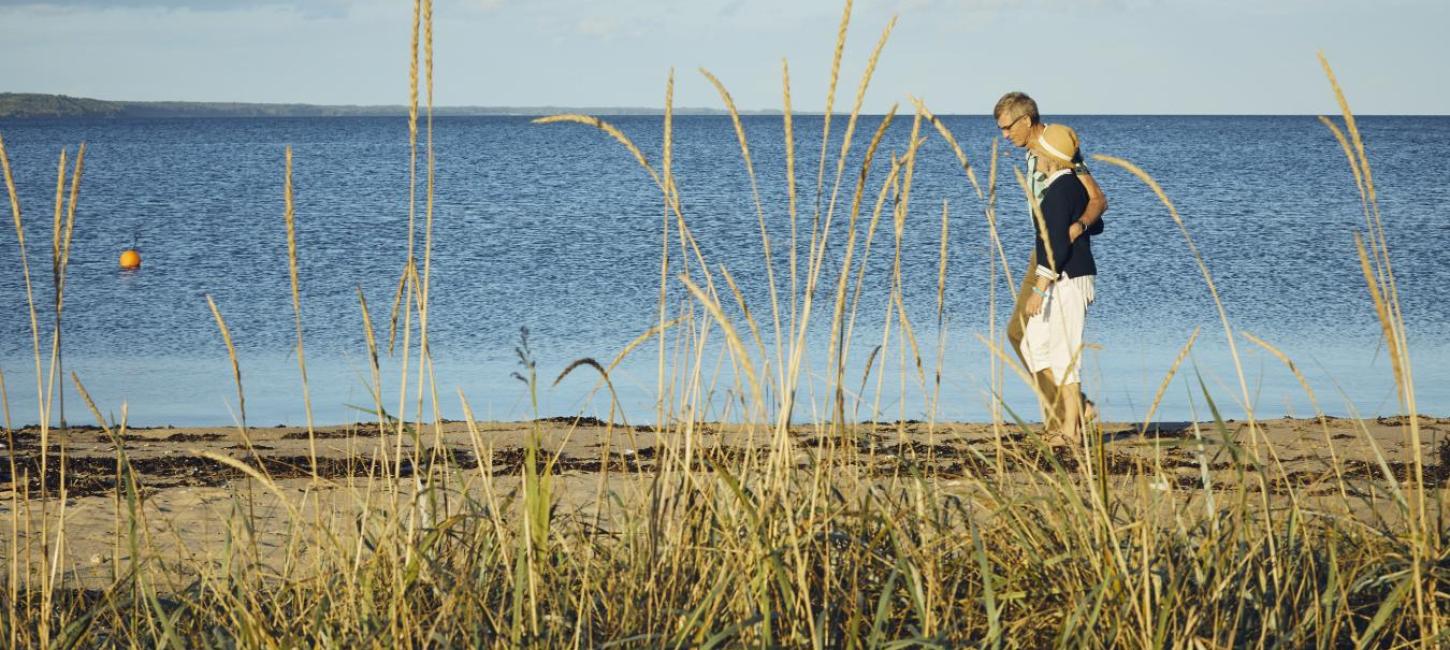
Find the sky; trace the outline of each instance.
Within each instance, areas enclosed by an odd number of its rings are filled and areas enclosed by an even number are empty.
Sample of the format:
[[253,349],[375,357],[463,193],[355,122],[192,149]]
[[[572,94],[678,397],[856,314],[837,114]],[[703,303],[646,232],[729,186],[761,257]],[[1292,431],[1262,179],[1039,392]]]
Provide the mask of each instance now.
[[[1440,0],[856,0],[842,64],[838,109],[852,97],[873,47],[892,18],[897,20],[866,96],[865,111],[878,113],[918,96],[936,113],[984,114],[1007,90],[1023,90],[1036,97],[1045,114],[1313,114],[1338,112],[1315,53],[1325,52],[1358,114],[1450,114],[1450,84],[1445,83],[1444,61],[1450,58],[1450,2]],[[435,103],[444,106],[662,106],[667,76],[676,73],[676,106],[721,107],[720,99],[698,69],[706,68],[719,77],[742,109],[774,109],[782,105],[782,60],[789,62],[793,107],[799,111],[822,111],[842,3],[831,0],[435,0]],[[0,0],[0,91],[54,93],[103,99],[378,104],[406,104],[412,2],[402,0]]]

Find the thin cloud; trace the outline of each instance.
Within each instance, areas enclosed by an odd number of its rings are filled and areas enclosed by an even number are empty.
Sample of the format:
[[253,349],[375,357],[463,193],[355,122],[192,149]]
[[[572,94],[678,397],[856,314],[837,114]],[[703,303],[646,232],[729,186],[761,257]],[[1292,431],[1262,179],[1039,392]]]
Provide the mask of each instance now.
[[[0,0],[0,12],[11,10],[28,10],[44,12],[73,12],[130,11],[134,10],[187,11],[213,13],[235,12],[259,9],[277,9],[290,10],[306,18],[346,18],[352,15],[354,9],[385,6],[401,0]],[[471,12],[493,12],[513,4],[505,0],[434,0],[435,10],[451,11],[459,9]]]
[[347,16],[351,7],[362,3],[357,0],[0,0],[0,11],[12,9],[58,12],[79,12],[149,10],[211,12],[227,12],[248,10],[260,8],[289,8],[306,17],[342,18]]
[[[86,10],[111,9],[150,8],[205,10],[227,10],[250,7],[266,4],[275,5],[292,5],[300,7],[307,4],[298,0],[0,0],[0,7],[12,8],[37,8]],[[338,4],[333,1],[325,4]]]

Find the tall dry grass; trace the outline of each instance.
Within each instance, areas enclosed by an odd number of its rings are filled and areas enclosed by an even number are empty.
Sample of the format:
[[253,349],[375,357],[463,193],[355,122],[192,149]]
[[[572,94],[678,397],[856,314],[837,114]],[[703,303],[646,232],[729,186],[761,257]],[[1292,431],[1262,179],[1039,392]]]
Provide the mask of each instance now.
[[[219,305],[207,300],[227,348],[238,395],[238,431],[246,456],[205,456],[248,477],[235,483],[223,564],[175,562],[164,549],[186,542],[180,531],[158,540],[145,485],[128,456],[125,418],[108,422],[75,375],[71,380],[115,450],[116,572],[102,589],[65,582],[65,446],[51,452],[49,400],[42,400],[39,453],[43,478],[53,455],[61,466],[58,495],[19,476],[7,402],[5,424],[10,453],[7,589],[0,634],[11,647],[154,647],[441,646],[536,647],[1443,647],[1448,559],[1438,518],[1446,490],[1426,480],[1417,419],[1407,418],[1406,440],[1415,450],[1412,476],[1403,481],[1378,457],[1384,476],[1366,479],[1347,472],[1326,429],[1335,498],[1313,498],[1291,477],[1251,416],[1249,445],[1242,445],[1199,379],[1208,415],[1193,431],[1197,481],[1176,481],[1157,454],[1109,472],[1109,452],[1102,443],[1054,456],[1001,398],[1009,373],[1034,386],[991,331],[978,339],[990,352],[995,413],[991,454],[968,448],[949,472],[939,461],[938,421],[928,421],[924,438],[901,423],[877,427],[880,405],[866,403],[866,383],[922,386],[926,413],[936,413],[947,332],[942,313],[952,272],[949,206],[942,203],[934,332],[908,319],[900,261],[906,221],[938,210],[913,210],[911,195],[918,154],[934,133],[954,151],[988,225],[992,315],[998,286],[1015,287],[996,225],[996,145],[984,186],[947,125],[915,99],[910,139],[902,149],[881,151],[897,110],[882,117],[851,175],[847,167],[865,93],[894,23],[887,25],[865,67],[827,185],[835,93],[852,5],[846,2],[832,60],[810,232],[800,256],[789,68],[782,66],[788,204],[761,203],[747,135],[724,84],[705,72],[729,111],[751,185],[771,304],[769,319],[759,323],[734,281],[731,269],[710,262],[692,234],[673,170],[673,72],[666,81],[663,149],[646,154],[619,128],[595,117],[561,114],[538,122],[589,126],[620,143],[661,194],[661,255],[657,323],[604,364],[588,357],[568,365],[554,383],[591,368],[611,400],[590,517],[566,517],[558,511],[562,447],[551,448],[539,422],[531,423],[517,478],[502,476],[492,460],[502,451],[460,393],[473,467],[446,445],[428,338],[434,183],[431,129],[433,3],[415,0],[410,57],[409,216],[404,259],[383,346],[359,289],[376,421],[342,479],[320,476],[309,417],[312,480],[300,495],[281,486],[251,443],[240,367]],[[1345,150],[1367,217],[1357,252],[1384,331],[1406,413],[1415,407],[1404,321],[1362,138],[1332,72],[1345,126],[1324,120]],[[658,346],[654,466],[615,469],[611,451],[619,408],[610,375],[626,356],[652,343]],[[859,375],[849,363],[872,254],[893,259],[882,331]],[[52,394],[25,248],[24,223],[2,139],[0,151],[26,283],[38,394]],[[59,366],[62,284],[81,169],[77,155],[65,225],[55,218],[56,297],[51,356]],[[300,372],[306,387],[298,265],[289,153],[283,192]],[[1217,302],[1210,262],[1193,245],[1189,224],[1148,174],[1129,160],[1099,157],[1132,173],[1160,197]],[[705,434],[716,389],[729,390],[745,454]],[[259,503],[281,506],[286,546],[280,559],[263,557],[255,509]],[[1364,521],[1351,516],[1360,490],[1389,492],[1401,517]],[[789,287],[777,286],[769,214],[789,219]],[[416,245],[420,85],[426,94],[422,244]],[[518,347],[519,371],[537,413],[540,377],[524,330]],[[396,409],[385,409],[379,356],[402,357]],[[1242,336],[1302,374],[1271,343],[1236,330],[1220,310],[1226,340]],[[822,353],[830,371],[803,397],[803,371]],[[1166,373],[1149,417],[1199,335],[1196,330]],[[828,329],[828,350],[807,350],[808,333]],[[56,215],[67,173],[62,156]],[[812,322],[817,310],[829,314],[829,326]],[[1239,405],[1253,414],[1243,382]]]

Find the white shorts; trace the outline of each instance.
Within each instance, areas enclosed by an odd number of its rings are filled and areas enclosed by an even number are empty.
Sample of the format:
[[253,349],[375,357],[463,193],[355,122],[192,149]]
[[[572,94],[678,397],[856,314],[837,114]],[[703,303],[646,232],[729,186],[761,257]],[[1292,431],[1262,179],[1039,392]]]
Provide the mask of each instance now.
[[1050,285],[1041,311],[1026,322],[1021,343],[1021,351],[1030,371],[1035,374],[1050,369],[1058,385],[1080,383],[1081,353],[1086,310],[1094,298],[1094,276],[1088,275],[1075,278],[1060,277]]

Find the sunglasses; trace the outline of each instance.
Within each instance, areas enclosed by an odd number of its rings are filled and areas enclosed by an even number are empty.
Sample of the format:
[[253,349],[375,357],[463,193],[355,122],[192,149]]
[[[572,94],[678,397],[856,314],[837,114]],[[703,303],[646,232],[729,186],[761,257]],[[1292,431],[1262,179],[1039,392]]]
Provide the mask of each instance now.
[[999,129],[1004,132],[1010,131],[1016,124],[1026,117],[1025,115],[1021,115],[1007,124],[1003,125],[999,124]]

